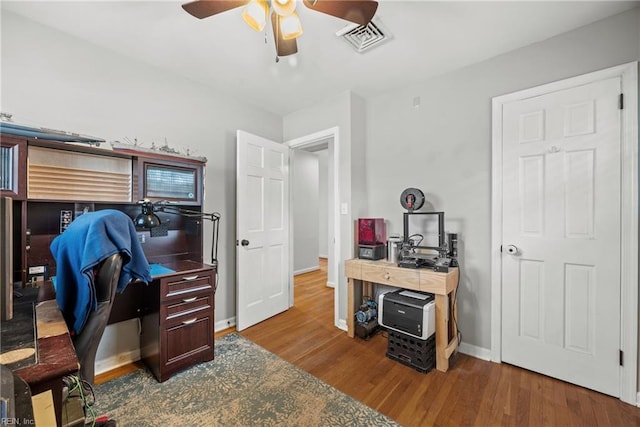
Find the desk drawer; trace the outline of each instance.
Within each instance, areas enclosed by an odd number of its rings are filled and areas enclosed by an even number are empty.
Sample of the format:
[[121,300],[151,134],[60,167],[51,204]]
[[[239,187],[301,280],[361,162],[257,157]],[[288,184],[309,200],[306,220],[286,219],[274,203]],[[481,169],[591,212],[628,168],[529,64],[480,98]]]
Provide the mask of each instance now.
[[170,327],[177,324],[187,324],[192,323],[194,319],[208,316],[212,316],[213,310],[213,294],[210,292],[194,296],[161,305],[161,318],[164,319],[164,327]]
[[205,291],[213,291],[213,282],[212,275],[207,272],[206,274],[194,272],[189,274],[165,277],[161,279],[160,286],[161,300],[163,301],[177,298],[184,299],[191,298],[193,293],[197,293]]
[[362,280],[370,282],[411,289],[418,290],[420,289],[420,282],[419,271],[412,269],[406,269],[398,267],[384,266],[380,265],[362,264]]
[[213,359],[213,320],[211,316],[198,318],[192,322],[169,327],[164,330],[164,341],[166,344],[163,350],[163,356],[165,369],[173,370],[179,368],[189,366],[194,363],[188,359],[210,360]]
[[169,301],[161,305],[161,321],[162,373],[162,377],[198,362],[213,359],[214,335],[213,325],[214,321],[214,295],[212,291],[198,293],[190,297]]

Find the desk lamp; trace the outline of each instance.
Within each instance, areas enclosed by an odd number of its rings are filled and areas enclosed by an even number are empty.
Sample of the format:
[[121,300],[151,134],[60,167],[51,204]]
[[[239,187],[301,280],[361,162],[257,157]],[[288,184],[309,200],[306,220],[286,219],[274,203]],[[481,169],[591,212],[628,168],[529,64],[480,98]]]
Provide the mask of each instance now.
[[155,212],[165,212],[189,218],[193,218],[212,221],[213,225],[212,239],[211,264],[217,267],[217,261],[218,241],[220,214],[217,212],[209,213],[168,205],[166,200],[154,202],[146,199],[138,202],[141,206],[142,212],[136,216],[134,223],[136,227],[152,229],[161,226],[162,222]]

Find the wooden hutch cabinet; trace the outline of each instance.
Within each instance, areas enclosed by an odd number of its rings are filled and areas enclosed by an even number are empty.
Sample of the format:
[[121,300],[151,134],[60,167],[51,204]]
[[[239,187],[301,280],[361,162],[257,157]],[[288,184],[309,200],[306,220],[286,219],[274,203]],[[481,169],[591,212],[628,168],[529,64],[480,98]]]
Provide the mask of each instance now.
[[[14,281],[24,287],[35,286],[55,275],[55,263],[49,248],[54,238],[64,231],[72,219],[85,212],[103,209],[119,209],[133,219],[141,212],[140,199],[167,200],[171,205],[201,212],[203,200],[203,180],[205,160],[130,150],[114,150],[0,134],[2,145],[2,196],[10,196],[13,200]],[[155,274],[152,267],[153,282],[147,285],[135,283],[128,285],[124,292],[116,295],[109,322],[114,323],[140,317],[143,328],[140,339],[141,355],[159,381],[166,381],[173,373],[199,362],[212,360],[214,356],[214,316],[216,280],[216,268],[202,263],[203,231],[202,219],[158,212],[164,228],[163,234],[152,234],[152,230],[137,229],[138,238],[150,264],[160,266],[160,273]]]
[[136,162],[137,181],[136,193],[139,200],[162,200],[187,206],[202,206],[203,188],[202,182],[203,176],[202,163],[196,160],[191,161],[162,158],[137,157]]

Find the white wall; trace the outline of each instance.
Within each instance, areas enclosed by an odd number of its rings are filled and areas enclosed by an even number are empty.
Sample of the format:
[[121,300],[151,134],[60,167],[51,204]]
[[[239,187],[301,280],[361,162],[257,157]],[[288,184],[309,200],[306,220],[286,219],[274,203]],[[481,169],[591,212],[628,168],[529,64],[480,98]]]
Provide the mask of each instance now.
[[293,163],[293,172],[291,183],[293,198],[292,210],[293,216],[293,241],[294,275],[319,269],[319,220],[320,216],[319,207],[319,165],[317,156],[313,153],[298,149],[292,151]]
[[330,196],[328,192],[329,182],[329,176],[328,149],[315,152],[318,160],[318,177],[319,181],[318,192],[318,209],[319,215],[318,238],[318,252],[320,257],[327,258],[329,253],[328,249],[329,237],[329,215],[333,215],[333,211],[329,211],[329,198]]
[[[412,186],[422,189],[435,209],[445,211],[447,231],[459,233],[459,247],[461,267],[461,281],[458,296],[459,322],[463,343],[489,350],[491,342],[490,224],[491,172],[491,97],[639,59],[638,27],[638,9],[631,11],[463,69],[370,99],[367,105],[368,137],[366,155],[369,216],[388,218],[389,232],[402,232],[402,209],[399,203],[399,196],[404,188]],[[421,107],[413,108],[413,97],[421,97]]]
[[340,296],[340,304],[338,308],[338,316],[342,327],[346,327],[346,278],[344,274],[344,260],[352,258],[354,254],[353,234],[354,218],[364,215],[366,208],[362,198],[366,196],[363,188],[357,187],[352,184],[352,176],[356,176],[356,182],[360,185],[364,185],[364,162],[360,160],[352,165],[352,150],[363,151],[365,130],[364,125],[364,101],[356,95],[350,92],[344,92],[340,95],[319,101],[314,106],[294,112],[284,117],[284,140],[291,140],[335,127],[339,129],[337,137],[333,142],[338,152],[339,164],[334,166],[337,170],[338,178],[336,188],[340,195],[339,208],[346,207],[346,213],[340,216],[341,235],[336,237],[336,249],[339,253],[337,257],[338,269],[338,281],[335,285]]
[[[1,24],[1,52],[2,74],[0,102],[2,111],[13,113],[16,121],[97,136],[109,140],[137,139],[147,147],[153,142],[162,146],[166,138],[170,146],[179,149],[188,147],[193,153],[207,158],[204,211],[221,213],[219,257],[219,283],[216,295],[216,322],[235,317],[235,232],[236,130],[240,129],[282,142],[282,119],[278,116],[212,92],[207,88],[35,23],[3,10]],[[115,342],[136,342],[137,326],[134,322],[126,331],[112,332],[108,328],[98,359],[135,349],[116,348]],[[206,261],[210,252],[211,225],[207,222],[204,229],[205,243],[204,252]]]

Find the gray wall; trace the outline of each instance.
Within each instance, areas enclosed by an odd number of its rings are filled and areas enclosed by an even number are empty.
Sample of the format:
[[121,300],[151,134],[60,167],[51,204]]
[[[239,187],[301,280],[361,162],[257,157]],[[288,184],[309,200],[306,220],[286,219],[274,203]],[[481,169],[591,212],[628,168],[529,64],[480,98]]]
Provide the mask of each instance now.
[[[98,136],[109,140],[135,139],[150,148],[152,141],[161,146],[165,140],[176,149],[189,148],[192,153],[207,157],[204,211],[219,211],[222,217],[219,240],[219,283],[216,295],[216,321],[226,325],[226,320],[235,317],[235,228],[236,130],[241,129],[277,141],[282,141],[282,119],[278,116],[224,97],[186,79],[173,75],[22,18],[10,12],[3,11],[1,23],[1,60],[2,66],[1,99],[2,111],[13,112],[15,121]],[[137,324],[125,332],[119,330],[116,346],[116,332],[106,334],[99,358],[138,351],[134,348],[123,349],[121,343],[137,343]],[[210,251],[211,224],[206,221],[204,230],[205,242],[205,261]]]
[[319,208],[319,164],[316,154],[301,150],[292,150],[293,162],[293,171],[291,179],[291,189],[293,196],[292,210],[293,216],[293,265],[294,275],[314,270],[319,267],[319,219],[320,215]]
[[[499,95],[640,59],[638,8],[631,11],[463,69],[370,99],[367,104],[367,139],[366,152],[368,199],[368,216],[388,218],[389,232],[402,232],[402,209],[398,200],[403,189],[411,186],[421,188],[435,209],[446,211],[446,230],[459,233],[459,249],[462,275],[459,294],[459,323],[463,342],[484,349],[490,349],[491,341],[490,226],[491,220],[491,98]],[[412,102],[415,96],[421,97],[421,106],[415,109]]]
[[[191,151],[207,157],[205,211],[221,211],[220,260],[220,283],[216,296],[216,321],[235,317],[235,130],[240,129],[278,141],[289,140],[337,126],[340,164],[336,165],[339,175],[340,202],[347,205],[348,213],[340,216],[342,234],[337,238],[342,260],[353,256],[353,219],[363,216],[388,218],[389,232],[401,231],[400,191],[411,185],[422,189],[433,207],[446,211],[448,231],[459,231],[462,275],[459,305],[459,323],[464,342],[482,349],[490,349],[490,239],[491,97],[635,60],[640,59],[640,14],[637,9],[425,82],[365,100],[349,92],[319,101],[312,107],[280,117],[224,97],[201,86],[47,28],[4,11],[2,15],[2,63],[1,110],[14,113],[16,120],[113,139],[136,138],[148,145],[165,141],[177,148],[189,147]],[[342,261],[339,265],[340,320],[346,318],[346,283]],[[422,106],[414,110],[412,103],[414,96],[421,96]],[[205,239],[205,255],[211,244]]]
[[[365,115],[365,101],[351,92],[344,92],[336,96],[319,101],[314,106],[286,115],[283,119],[284,140],[292,140],[335,127],[338,127],[338,135],[333,143],[338,152],[339,164],[333,167],[337,169],[338,179],[335,187],[340,196],[339,203],[347,208],[346,213],[340,215],[341,235],[336,236],[336,247],[339,251],[337,279],[336,287],[340,296],[340,303],[337,308],[339,321],[342,327],[346,327],[346,292],[347,284],[344,272],[344,260],[352,258],[354,254],[354,219],[366,215],[365,165],[363,161],[366,138]],[[352,163],[353,152],[359,155]]]

